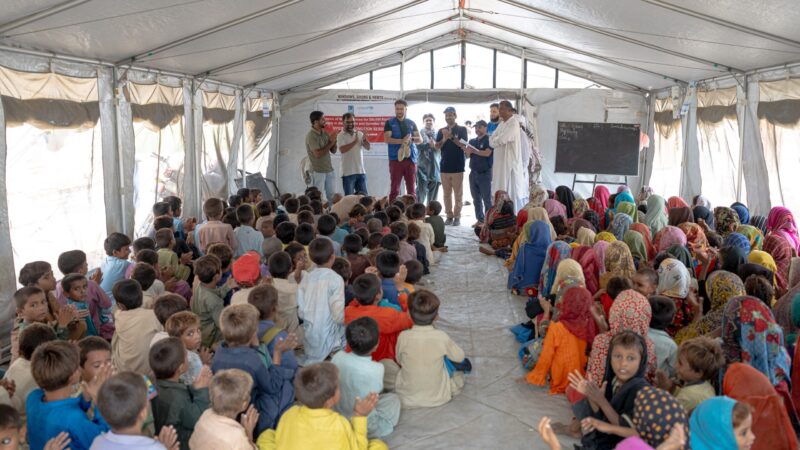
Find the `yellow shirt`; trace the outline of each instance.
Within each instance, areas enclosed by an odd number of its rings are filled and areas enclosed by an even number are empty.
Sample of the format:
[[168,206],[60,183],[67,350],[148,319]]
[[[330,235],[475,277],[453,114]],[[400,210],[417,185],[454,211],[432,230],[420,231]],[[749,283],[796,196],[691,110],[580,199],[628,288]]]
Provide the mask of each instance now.
[[276,430],[267,430],[259,436],[257,443],[259,450],[270,450],[274,449],[289,450],[316,450],[320,449],[333,450],[388,450],[387,446],[380,440],[367,440],[367,417],[353,417],[350,422],[343,416],[330,409],[324,408],[314,409],[297,405],[292,407],[283,414]]

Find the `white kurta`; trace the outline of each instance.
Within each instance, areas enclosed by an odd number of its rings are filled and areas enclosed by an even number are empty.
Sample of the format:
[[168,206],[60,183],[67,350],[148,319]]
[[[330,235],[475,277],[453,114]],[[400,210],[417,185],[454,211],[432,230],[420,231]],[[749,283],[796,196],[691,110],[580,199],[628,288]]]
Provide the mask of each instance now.
[[507,192],[514,203],[516,212],[527,203],[528,191],[523,174],[526,170],[522,165],[521,138],[519,122],[513,119],[501,122],[495,131],[490,137],[490,144],[494,150],[493,154],[494,158],[492,170],[492,193],[502,189]]
[[529,167],[531,156],[531,143],[525,131],[521,127],[527,127],[527,122],[525,117],[520,114],[515,114],[514,117],[520,125],[520,147],[522,170],[523,182],[526,187],[526,191],[523,193],[524,201],[523,205],[526,204],[529,196],[529,178],[530,174],[528,169]]

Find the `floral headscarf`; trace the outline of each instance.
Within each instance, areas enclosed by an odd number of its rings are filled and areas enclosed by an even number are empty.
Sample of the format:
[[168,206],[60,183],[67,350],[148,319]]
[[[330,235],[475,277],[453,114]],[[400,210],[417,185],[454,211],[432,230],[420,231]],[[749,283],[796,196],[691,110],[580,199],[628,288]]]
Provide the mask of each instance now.
[[504,203],[511,200],[507,192],[503,190],[499,190],[495,192],[493,205],[486,214],[485,221],[480,233],[480,238],[481,242],[489,242],[490,234],[490,224],[492,224],[497,216],[501,215],[501,209]]
[[635,223],[631,225],[630,230],[638,232],[642,235],[647,253],[647,261],[651,260],[655,257],[656,253],[655,248],[652,241],[652,235],[650,229],[646,224],[640,223]]
[[709,275],[706,281],[706,292],[710,300],[710,310],[699,320],[690,324],[679,331],[674,338],[675,342],[680,345],[683,341],[711,333],[721,326],[723,312],[728,301],[733,298],[746,295],[744,285],[740,277],[733,273],[722,270],[717,270]]
[[599,275],[605,273],[605,253],[610,245],[609,241],[599,240],[592,246],[595,252],[597,265],[599,269]]
[[565,280],[570,279],[576,280],[580,282],[580,284],[585,285],[585,281],[582,266],[575,260],[569,257],[560,261],[557,268],[555,277],[552,284],[550,294],[556,294]]
[[725,237],[723,247],[734,247],[739,248],[745,251],[745,253],[749,253],[751,250],[750,242],[748,238],[743,235],[739,233],[734,232],[729,234]]
[[633,222],[638,221],[638,209],[634,203],[626,202],[623,201],[618,203],[615,209],[615,215],[622,213],[626,214],[632,218]]
[[675,196],[673,196],[668,199],[667,204],[668,209],[671,209],[680,207],[684,207],[688,208],[689,206],[681,197]]
[[789,287],[789,271],[792,258],[792,251],[791,246],[788,241],[778,234],[769,234],[765,240],[763,249],[772,256],[777,268],[775,273],[776,283],[776,297],[780,297],[785,294]]
[[615,236],[616,240],[624,240],[624,235],[628,230],[633,221],[631,216],[621,212],[615,214],[609,231]]
[[594,249],[590,246],[580,246],[572,250],[572,259],[576,260],[580,265],[582,269],[586,288],[593,295],[599,290],[599,281],[600,267],[598,263],[598,258]]
[[628,230],[624,235],[624,242],[629,248],[633,257],[638,259],[641,263],[646,263],[648,260],[647,250],[645,245],[643,236],[639,232]]
[[[800,257],[792,257],[790,264],[788,279],[788,291],[780,297],[773,307],[774,316],[779,325],[783,328],[788,342],[793,342],[796,340],[797,326],[794,320],[794,304],[797,303],[797,323],[800,323]],[[798,400],[800,400],[800,389],[796,389],[798,396]],[[800,364],[800,357],[797,357],[797,364]],[[798,377],[800,380],[800,370],[798,370]],[[800,386],[800,382],[796,385]]]
[[559,216],[566,217],[567,213],[567,210],[565,206],[557,200],[549,199],[544,201],[543,206],[547,212],[550,217],[554,217]]
[[533,207],[541,207],[545,201],[548,197],[547,191],[540,185],[536,185],[531,193],[530,198],[528,204],[528,208]]
[[671,246],[676,244],[685,246],[687,243],[687,239],[685,233],[680,228],[673,226],[666,226],[656,234],[654,246],[655,245],[657,252],[663,252]]
[[739,225],[736,230],[737,233],[741,234],[747,238],[750,243],[751,249],[756,249],[761,250],[762,248],[764,237],[759,229],[750,225]]
[[784,380],[789,380],[790,372],[790,357],[784,345],[783,329],[776,323],[770,310],[761,300],[750,296],[743,296],[731,299],[724,309],[722,325],[722,347],[728,364],[743,362],[748,364],[767,376],[774,387]]
[[750,215],[749,210],[745,205],[739,202],[734,202],[730,207],[738,214],[740,224],[748,224],[750,219]]
[[708,242],[705,233],[701,227],[695,223],[683,223],[678,227],[682,230],[686,236],[687,242],[687,246],[695,253],[699,251],[704,251],[708,246]]
[[663,228],[668,225],[668,217],[666,211],[666,202],[663,197],[657,195],[653,195],[648,198],[647,205],[647,212],[645,216],[645,224],[647,224],[650,229],[652,234],[655,235]]
[[679,299],[684,299],[689,293],[691,277],[685,265],[681,262],[672,258],[668,258],[662,261],[658,270],[659,280],[657,288],[657,294]]
[[650,386],[645,386],[637,392],[632,420],[634,426],[639,436],[643,438],[648,444],[654,448],[659,446],[668,438],[670,433],[675,426],[683,426],[684,430],[688,430],[688,420],[685,410],[675,397],[663,390]]
[[596,242],[601,241],[605,241],[610,243],[615,241],[617,240],[615,236],[611,233],[607,231],[603,231],[599,233],[597,233],[595,238]]
[[595,243],[596,235],[593,231],[585,227],[581,227],[577,233],[576,240],[578,244],[591,247]]
[[767,231],[772,232],[781,233],[793,247],[796,252],[800,252],[800,236],[798,236],[798,231],[796,223],[790,210],[784,207],[773,207],[770,211],[767,220]]
[[576,198],[573,202],[573,213],[575,218],[583,218],[584,213],[590,209],[588,204],[586,200],[582,198]]
[[570,245],[563,241],[554,241],[548,248],[544,264],[542,267],[538,285],[538,291],[544,295],[551,292],[556,278],[556,273],[560,262],[565,259],[569,258],[571,251]]
[[738,214],[733,209],[726,207],[715,207],[714,212],[716,230],[721,236],[725,237],[736,229],[740,224]]
[[600,287],[605,288],[609,280],[614,277],[622,277],[631,279],[635,273],[635,267],[631,253],[627,245],[622,241],[615,241],[610,244],[606,250],[604,260],[604,265],[606,272],[600,277]]

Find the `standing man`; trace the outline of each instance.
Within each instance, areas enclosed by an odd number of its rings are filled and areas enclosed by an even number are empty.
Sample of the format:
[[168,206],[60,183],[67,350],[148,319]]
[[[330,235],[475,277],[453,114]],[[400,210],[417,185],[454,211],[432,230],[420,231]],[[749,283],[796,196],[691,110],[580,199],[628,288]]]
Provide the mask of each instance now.
[[311,129],[307,134],[305,142],[309,161],[312,169],[312,185],[324,192],[327,200],[332,199],[335,191],[335,173],[331,161],[331,154],[336,152],[336,139],[331,137],[325,130],[326,122],[323,112],[319,111],[313,111],[310,115]]
[[493,134],[500,122],[499,111],[499,103],[492,103],[490,106],[490,121],[487,127],[487,133],[490,137]]
[[479,120],[474,127],[477,137],[470,140],[468,146],[460,142],[460,147],[463,149],[470,161],[470,172],[469,176],[470,188],[470,192],[473,200],[477,222],[472,227],[482,227],[484,222],[486,213],[492,205],[492,180],[493,150],[490,146],[487,131],[487,124],[484,120]]
[[[466,141],[468,137],[467,129],[456,124],[456,111],[454,107],[448,107],[444,110],[447,126],[439,130],[436,137],[436,148],[441,151],[441,159],[440,168],[442,184],[444,191],[444,201],[447,218],[445,225],[460,226],[460,216],[462,204],[463,182],[463,176],[465,165],[465,153],[458,144],[462,140]],[[455,206],[452,197],[454,193],[455,199]]]
[[406,117],[407,105],[406,100],[399,99],[394,103],[396,117],[386,121],[384,128],[384,139],[387,144],[388,148],[390,179],[390,193],[389,198],[390,204],[399,194],[401,181],[405,179],[406,194],[415,196],[416,163],[418,156],[418,151],[416,145],[423,143],[419,131],[415,123]]
[[363,160],[362,148],[366,150],[370,150],[370,144],[365,134],[361,131],[355,130],[355,117],[353,113],[347,111],[342,117],[344,129],[337,136],[337,146],[341,154],[341,172],[343,188],[345,196],[358,192],[367,196],[367,188],[366,177]]
[[493,193],[499,190],[506,191],[514,203],[516,212],[523,207],[529,194],[524,182],[522,162],[519,122],[513,118],[513,106],[509,101],[504,100],[499,103],[499,116],[502,121],[490,137],[490,145],[494,150],[492,172],[492,185],[491,189]]
[[422,144],[418,146],[419,152],[416,180],[417,184],[416,197],[417,202],[427,205],[429,201],[437,199],[439,187],[441,183],[440,172],[440,154],[438,150],[435,146],[436,137],[436,131],[433,127],[435,120],[434,116],[429,113],[423,116],[424,127],[421,132]]

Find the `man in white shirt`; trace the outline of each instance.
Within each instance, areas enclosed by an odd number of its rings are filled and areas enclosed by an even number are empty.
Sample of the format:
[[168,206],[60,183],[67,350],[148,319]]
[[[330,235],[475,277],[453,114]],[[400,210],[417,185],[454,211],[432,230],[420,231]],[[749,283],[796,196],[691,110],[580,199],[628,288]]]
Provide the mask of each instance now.
[[355,130],[355,117],[353,113],[347,112],[342,117],[344,129],[337,135],[337,146],[341,154],[341,173],[344,192],[345,196],[357,193],[367,195],[366,173],[364,169],[362,149],[370,150],[370,144],[363,132]]
[[492,186],[491,190],[494,194],[499,190],[506,191],[514,203],[516,212],[527,203],[528,187],[525,183],[523,163],[520,126],[519,121],[513,118],[513,105],[505,100],[499,103],[499,114],[502,121],[490,137],[490,146],[494,149],[493,156],[494,160],[492,168]]

